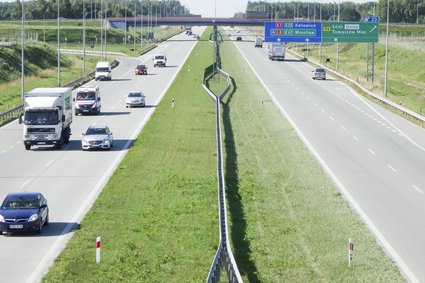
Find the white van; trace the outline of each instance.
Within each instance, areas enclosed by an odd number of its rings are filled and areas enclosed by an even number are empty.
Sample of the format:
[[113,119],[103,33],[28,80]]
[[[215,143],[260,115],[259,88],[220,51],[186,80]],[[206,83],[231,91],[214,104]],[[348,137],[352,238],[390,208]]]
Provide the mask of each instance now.
[[98,62],[96,66],[95,75],[95,80],[111,80],[112,78],[111,70],[111,66],[109,62]]
[[262,48],[263,44],[263,40],[264,39],[257,37],[255,41],[255,47],[259,47]]
[[166,55],[162,54],[155,54],[153,57],[153,59],[154,67],[159,66],[161,66],[165,67],[166,65],[167,59]]
[[76,89],[75,93],[75,97],[72,99],[75,103],[74,107],[75,111],[75,115],[78,116],[78,114],[99,114],[101,109],[101,103],[99,87],[97,86],[85,86]]

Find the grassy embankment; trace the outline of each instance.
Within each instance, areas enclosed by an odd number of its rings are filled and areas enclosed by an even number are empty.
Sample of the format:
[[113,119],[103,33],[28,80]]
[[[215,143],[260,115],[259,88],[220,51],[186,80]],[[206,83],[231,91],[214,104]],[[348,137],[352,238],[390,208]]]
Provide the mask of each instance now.
[[[65,250],[58,258],[43,282],[200,282],[204,281],[215,252],[218,239],[214,106],[201,87],[203,71],[211,62],[212,49],[208,42],[199,42],[180,73],[147,125],[104,189]],[[224,69],[234,77],[236,86],[224,101],[222,113],[226,155],[225,164],[230,226],[235,257],[245,282],[404,282],[397,269],[384,253],[323,171],[273,104],[266,104],[262,110],[259,101],[268,99],[266,92],[231,43],[227,42],[221,46]],[[355,244],[354,268],[347,268],[347,238],[354,238]],[[102,263],[96,266],[94,242],[99,235],[103,238]],[[210,80],[211,88],[219,91],[223,86],[222,80]],[[176,99],[176,109],[171,109],[170,102],[172,96]]]

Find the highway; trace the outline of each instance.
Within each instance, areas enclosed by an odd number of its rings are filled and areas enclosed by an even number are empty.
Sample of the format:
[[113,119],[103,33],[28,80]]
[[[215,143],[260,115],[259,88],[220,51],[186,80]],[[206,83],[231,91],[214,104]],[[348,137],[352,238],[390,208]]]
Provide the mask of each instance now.
[[[364,98],[329,74],[326,81],[312,81],[312,66],[301,62],[286,52],[287,56],[285,62],[269,61],[267,53],[267,44],[262,48],[254,48],[254,38],[243,37],[250,42],[234,42],[266,88],[273,101],[296,130],[306,145],[337,185],[351,205],[357,212],[387,251],[398,264],[406,278],[412,282],[425,282],[425,246],[421,244],[425,236],[424,218],[425,214],[425,175],[422,170],[425,166],[425,130],[388,111]],[[238,35],[231,30],[233,36]]]
[[[41,235],[2,235],[0,242],[0,266],[1,282],[39,282],[70,237],[106,183],[116,167],[122,159],[153,112],[196,43],[197,40],[182,33],[161,44],[157,48],[138,58],[119,57],[120,65],[112,71],[112,81],[100,81],[87,83],[100,85],[102,107],[100,116],[74,116],[71,127],[72,133],[70,143],[64,146],[62,150],[33,146],[30,151],[26,151],[22,142],[22,126],[16,121],[0,128],[0,199],[3,200],[7,193],[18,191],[38,191],[44,194],[48,200],[50,211],[50,222]],[[81,147],[81,134],[92,123],[108,125],[114,134],[114,148],[110,151],[98,151],[82,152]],[[125,108],[125,99],[130,90],[142,90],[146,96],[146,108]],[[163,53],[167,55],[167,68],[154,68],[152,62],[153,53]],[[134,67],[143,61],[148,67],[148,76],[134,76]],[[201,34],[205,28],[193,28],[195,34]]]

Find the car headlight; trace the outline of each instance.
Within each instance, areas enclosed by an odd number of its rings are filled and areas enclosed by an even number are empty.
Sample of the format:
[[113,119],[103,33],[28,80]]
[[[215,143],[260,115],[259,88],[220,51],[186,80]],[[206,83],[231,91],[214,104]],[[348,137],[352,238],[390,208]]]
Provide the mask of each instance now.
[[95,108],[96,107],[96,103],[93,103],[91,107],[91,108]]
[[107,144],[111,141],[107,138],[105,138],[103,141],[103,143]]
[[34,214],[30,216],[28,220],[28,222],[36,221],[38,218],[38,214]]
[[0,215],[0,222],[5,222],[3,215]]

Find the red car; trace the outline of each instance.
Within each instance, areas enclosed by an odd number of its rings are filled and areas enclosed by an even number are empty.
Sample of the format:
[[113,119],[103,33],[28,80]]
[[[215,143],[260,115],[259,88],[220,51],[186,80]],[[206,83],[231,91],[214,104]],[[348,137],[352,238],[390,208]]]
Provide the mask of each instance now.
[[144,65],[140,64],[142,65],[137,65],[135,69],[135,75],[147,75],[147,67],[148,66]]

